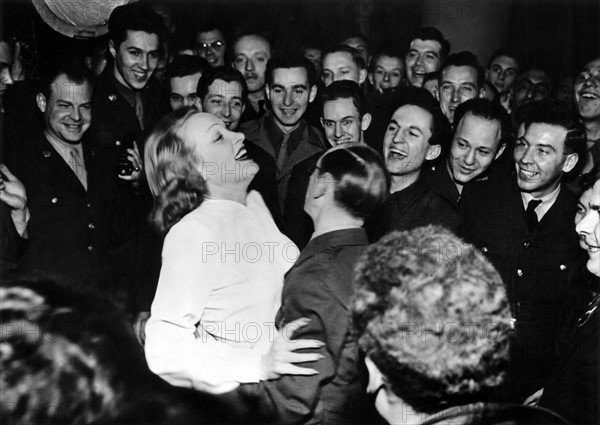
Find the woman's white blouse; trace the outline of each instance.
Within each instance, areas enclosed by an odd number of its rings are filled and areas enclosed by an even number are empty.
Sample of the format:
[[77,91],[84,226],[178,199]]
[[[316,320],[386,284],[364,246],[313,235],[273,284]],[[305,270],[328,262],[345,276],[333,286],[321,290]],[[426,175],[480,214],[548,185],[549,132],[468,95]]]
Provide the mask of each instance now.
[[251,192],[247,198],[247,206],[229,200],[206,200],[196,209],[171,228],[166,236],[162,253],[162,266],[158,286],[145,330],[146,334],[145,352],[150,369],[171,384],[216,393],[230,391],[241,383],[258,382],[262,355],[267,353],[276,334],[274,319],[280,306],[284,275],[294,263],[298,255],[298,248],[278,230],[263,200],[257,192]]

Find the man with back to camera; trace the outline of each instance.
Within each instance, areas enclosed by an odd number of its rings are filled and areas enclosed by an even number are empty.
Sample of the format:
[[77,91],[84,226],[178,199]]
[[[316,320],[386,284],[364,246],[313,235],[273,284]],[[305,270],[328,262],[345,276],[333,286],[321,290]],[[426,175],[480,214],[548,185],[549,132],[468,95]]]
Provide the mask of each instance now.
[[268,61],[272,55],[271,43],[264,37],[256,33],[248,33],[237,38],[233,45],[233,52],[232,67],[241,72],[245,78],[248,89],[248,99],[241,120],[242,123],[262,117],[267,110],[266,107],[268,102],[265,98],[265,74]]
[[512,93],[512,89],[520,72],[520,61],[514,53],[502,48],[495,51],[490,58],[486,72],[486,79],[498,90],[500,97],[500,102],[505,109],[510,113],[510,106]]
[[371,120],[371,114],[366,111],[366,99],[361,88],[356,82],[345,80],[332,82],[324,91],[322,95],[323,107],[321,121],[325,134],[327,140],[331,146],[336,146],[342,144],[365,144],[364,133],[369,127]]
[[365,224],[370,241],[375,242],[384,235],[395,230],[408,230],[428,224],[442,224],[452,229],[459,227],[459,215],[451,203],[431,188],[422,174],[428,161],[433,161],[439,156],[449,134],[449,126],[436,101],[424,88],[407,88],[402,97],[397,99],[384,137],[383,154],[387,170],[391,176],[390,196]]
[[449,53],[450,49],[450,44],[444,37],[440,31],[432,27],[425,27],[418,30],[413,36],[409,45],[405,60],[406,68],[406,76],[409,84],[421,88],[425,74],[439,70]]
[[287,236],[301,249],[306,245],[313,231],[311,219],[303,210],[304,198],[309,178],[319,156],[327,147],[319,131],[306,121],[305,114],[309,103],[313,101],[317,92],[314,67],[307,58],[278,56],[270,59],[266,71],[266,94],[272,109],[261,118],[241,124],[238,130],[245,134],[248,153],[261,168],[249,187],[261,193],[279,228]]
[[584,142],[583,127],[567,104],[548,99],[525,106],[518,129],[513,163],[514,171],[511,175],[480,181],[465,187],[461,197],[462,232],[465,239],[472,242],[488,256],[504,280],[515,323],[515,337],[504,395],[515,401],[521,400],[541,387],[549,376],[554,362],[553,345],[559,332],[558,313],[563,306],[567,293],[579,279],[577,265],[583,254],[579,247],[579,240],[573,225],[577,202],[575,195],[561,182],[563,175],[575,167]]
[[508,114],[499,104],[483,99],[471,99],[459,105],[455,112],[456,125],[450,147],[446,157],[428,171],[426,176],[431,187],[451,202],[458,212],[460,197],[464,186],[471,181],[487,178],[488,174],[496,159],[500,157],[506,148],[506,144],[512,135],[510,118]]
[[248,91],[244,77],[239,71],[226,67],[217,67],[207,73],[199,80],[197,88],[197,108],[204,112],[208,112],[222,119],[227,129],[232,131],[236,130],[240,122],[240,119],[244,111],[248,93]]
[[438,98],[441,109],[451,125],[454,125],[454,112],[458,105],[470,99],[477,97],[484,97],[484,92],[483,85],[484,79],[483,70],[479,65],[477,59],[473,53],[467,51],[463,51],[449,56],[440,69],[440,77],[438,93]]

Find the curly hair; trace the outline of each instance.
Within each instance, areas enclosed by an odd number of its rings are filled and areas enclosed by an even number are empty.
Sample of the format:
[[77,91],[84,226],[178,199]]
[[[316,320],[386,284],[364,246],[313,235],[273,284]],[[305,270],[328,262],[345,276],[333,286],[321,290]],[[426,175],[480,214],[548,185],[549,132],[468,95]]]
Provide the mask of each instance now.
[[479,251],[440,226],[428,226],[408,232],[392,232],[366,250],[357,265],[355,277],[356,290],[352,305],[352,318],[360,347],[386,377],[393,392],[417,411],[427,413],[434,413],[446,408],[481,400],[485,393],[502,382],[508,360],[509,342],[511,331],[511,316],[503,282],[494,268]]
[[0,383],[2,390],[2,424],[87,424],[97,420],[110,418],[115,415],[133,384],[146,374],[143,355],[139,349],[124,318],[110,302],[90,294],[80,294],[50,281],[3,282],[0,288],[0,318],[3,330],[0,334]]
[[169,114],[162,118],[149,136],[146,142],[144,155],[145,171],[149,187],[155,200],[154,207],[150,219],[158,230],[165,233],[182,218],[202,204],[207,192],[205,179],[197,168],[199,159],[191,143],[185,141],[178,132],[181,128],[193,114],[198,112],[193,108],[182,108]]

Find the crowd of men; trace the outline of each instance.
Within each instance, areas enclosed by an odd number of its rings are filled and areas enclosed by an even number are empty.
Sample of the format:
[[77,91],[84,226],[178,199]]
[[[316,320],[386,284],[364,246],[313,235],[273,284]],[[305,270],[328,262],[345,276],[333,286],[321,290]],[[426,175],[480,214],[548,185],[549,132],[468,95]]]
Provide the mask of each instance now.
[[[490,260],[504,281],[512,315],[515,335],[507,378],[497,397],[502,400],[521,401],[543,386],[553,374],[568,299],[583,309],[596,292],[583,266],[587,258],[575,231],[574,218],[578,210],[579,178],[600,161],[600,58],[592,58],[574,75],[571,92],[558,99],[556,82],[542,65],[527,65],[517,52],[498,48],[485,66],[471,51],[455,51],[436,28],[420,28],[409,41],[405,52],[384,50],[371,54],[367,38],[355,34],[328,47],[305,45],[300,52],[273,52],[269,38],[260,32],[243,33],[227,41],[217,21],[198,29],[190,46],[169,46],[171,33],[160,14],[141,3],[116,8],[109,21],[109,38],[103,70],[75,61],[62,61],[39,75],[31,98],[26,102],[15,102],[17,96],[31,92],[33,81],[12,81],[19,58],[6,42],[0,43],[2,125],[4,133],[0,201],[2,224],[2,276],[15,273],[57,278],[69,287],[89,290],[113,299],[129,316],[141,341],[158,277],[162,239],[150,226],[147,219],[152,203],[143,170],[144,139],[162,115],[186,106],[217,115],[228,129],[244,133],[248,154],[261,167],[250,188],[259,191],[281,231],[302,249],[312,237],[312,222],[303,208],[308,182],[320,156],[330,147],[345,144],[368,144],[381,154],[392,182],[389,197],[365,225],[371,243],[394,230],[408,230],[427,225],[443,225],[476,246]],[[42,119],[23,122],[15,111],[24,105],[36,107]],[[166,74],[158,75],[160,62],[166,62]],[[37,111],[25,111],[20,117],[33,117]]]

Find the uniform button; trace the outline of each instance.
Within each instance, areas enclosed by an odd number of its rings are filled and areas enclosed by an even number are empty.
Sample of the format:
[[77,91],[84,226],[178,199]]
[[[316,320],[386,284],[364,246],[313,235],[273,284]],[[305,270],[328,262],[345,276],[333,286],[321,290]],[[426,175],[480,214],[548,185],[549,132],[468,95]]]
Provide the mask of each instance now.
[[86,206],[88,207],[86,208],[91,208],[91,204],[89,203],[88,202]]
[[520,269],[517,270],[517,275],[520,277],[524,276],[523,275],[523,271]]
[[89,229],[94,229],[95,227],[93,223],[89,223],[88,226]]
[[89,247],[88,245],[88,249],[90,252],[94,250],[94,248],[91,244]]
[[54,205],[55,204],[58,202],[58,198],[54,197],[56,198],[52,198],[51,201]]
[[528,249],[530,246],[530,242],[525,242],[523,245],[525,249]]
[[487,253],[488,252],[488,248],[484,246],[485,247],[481,247],[483,248],[481,249],[483,253]]
[[561,264],[559,267],[561,271],[563,271],[567,269],[567,266],[565,264]]
[[116,141],[115,142],[116,147],[117,146],[121,146],[121,142],[118,140]]

